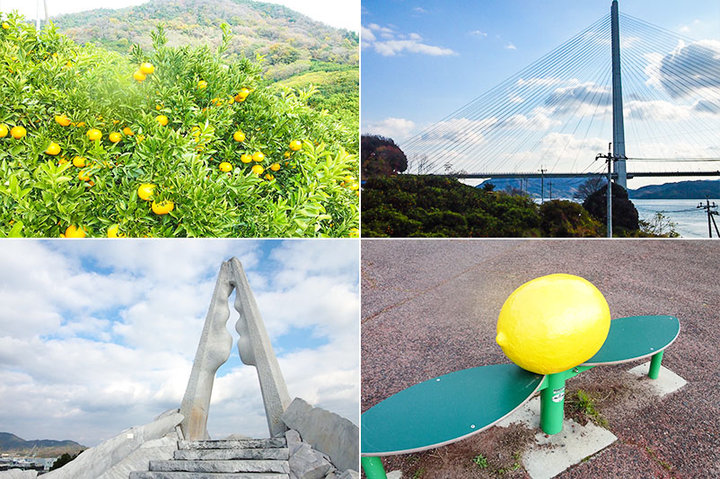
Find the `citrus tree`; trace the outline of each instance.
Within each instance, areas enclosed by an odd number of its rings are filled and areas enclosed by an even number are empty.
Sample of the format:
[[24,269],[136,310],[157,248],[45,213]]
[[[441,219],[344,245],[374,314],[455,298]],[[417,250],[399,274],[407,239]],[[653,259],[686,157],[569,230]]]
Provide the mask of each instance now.
[[325,113],[306,106],[310,92],[265,87],[257,60],[225,61],[223,55],[231,38],[225,27],[220,48],[168,47],[162,27],[153,34],[153,50],[146,52],[135,46],[127,56],[90,45],[77,45],[50,25],[38,33],[18,15],[4,18],[0,30],[0,201],[0,236],[221,237],[355,236],[358,224],[357,135]]

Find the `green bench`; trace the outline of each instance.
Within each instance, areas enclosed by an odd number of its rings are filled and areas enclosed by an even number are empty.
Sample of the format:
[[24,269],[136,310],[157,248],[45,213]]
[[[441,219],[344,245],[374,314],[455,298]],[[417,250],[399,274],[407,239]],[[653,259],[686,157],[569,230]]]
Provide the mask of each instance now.
[[566,371],[545,376],[526,371],[512,363],[477,367],[446,374],[412,386],[384,400],[361,415],[361,450],[363,468],[368,479],[383,479],[387,477],[379,457],[423,451],[456,442],[490,427],[503,419],[525,403],[539,390],[541,395],[541,428],[547,435],[561,432],[564,416],[565,381],[584,371],[596,366],[618,364],[651,357],[649,378],[658,378],[663,352],[678,336],[680,327],[678,319],[671,316],[634,316],[613,320],[606,340],[600,350],[586,362]]

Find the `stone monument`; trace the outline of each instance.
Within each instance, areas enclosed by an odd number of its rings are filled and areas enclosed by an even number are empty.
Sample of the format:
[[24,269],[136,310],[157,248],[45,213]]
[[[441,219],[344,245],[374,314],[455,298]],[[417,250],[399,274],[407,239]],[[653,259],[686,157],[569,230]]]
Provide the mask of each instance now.
[[180,425],[186,440],[199,440],[208,438],[206,427],[212,390],[215,376],[218,369],[229,357],[232,347],[232,338],[227,329],[226,324],[230,316],[228,300],[234,289],[236,296],[234,305],[240,316],[234,326],[241,337],[238,341],[238,350],[242,363],[256,367],[260,384],[269,430],[271,437],[283,434],[287,429],[281,418],[291,401],[278,363],[241,263],[236,257],[222,263],[188,384],[180,409],[184,419]]

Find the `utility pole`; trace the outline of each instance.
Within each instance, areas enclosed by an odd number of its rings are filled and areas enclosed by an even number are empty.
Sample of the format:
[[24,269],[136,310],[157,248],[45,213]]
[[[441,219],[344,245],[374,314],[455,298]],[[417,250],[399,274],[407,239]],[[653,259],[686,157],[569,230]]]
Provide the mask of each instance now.
[[541,167],[540,169],[541,175],[541,204],[544,204],[544,173],[548,170]]
[[595,159],[605,158],[607,163],[607,207],[606,205],[607,219],[606,226],[608,238],[612,238],[612,166],[616,159],[611,150],[612,144],[611,142],[608,147],[608,153],[605,155],[601,154],[597,154]]
[[714,215],[718,215],[717,208],[717,204],[714,202],[711,204],[708,197],[706,197],[706,204],[701,203],[696,207],[705,209],[707,214],[708,220],[708,228],[709,238],[712,238],[712,226],[714,225],[717,237],[720,238],[720,232],[714,218]]
[[625,160],[626,156],[625,147],[623,106],[621,72],[620,50],[619,17],[618,4],[617,0],[613,0],[611,6],[611,41],[612,63],[612,87],[613,121],[613,155],[617,161],[614,166],[617,174],[617,181],[620,186],[627,189],[627,177]]

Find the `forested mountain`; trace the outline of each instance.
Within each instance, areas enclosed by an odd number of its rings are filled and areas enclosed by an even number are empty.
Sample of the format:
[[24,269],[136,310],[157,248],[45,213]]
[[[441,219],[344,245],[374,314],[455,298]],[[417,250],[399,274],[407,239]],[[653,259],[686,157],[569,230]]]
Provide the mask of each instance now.
[[161,23],[165,25],[169,46],[192,45],[219,45],[222,35],[220,25],[226,22],[231,28],[234,37],[227,52],[232,56],[245,56],[253,59],[258,55],[264,56],[267,64],[267,76],[273,79],[287,78],[308,70],[321,61],[338,65],[357,66],[359,57],[359,38],[357,33],[331,27],[311,19],[284,6],[247,0],[151,0],[143,5],[116,10],[100,9],[59,16],[53,19],[58,28],[79,43],[91,42],[126,53],[135,42],[145,49],[151,46],[150,33]]
[[86,448],[76,442],[68,440],[59,441],[57,440],[25,440],[13,434],[5,432],[0,432],[0,451],[4,452],[24,453],[28,453],[34,449],[34,453],[40,457],[50,457],[61,454],[65,452],[71,452],[75,453]]

